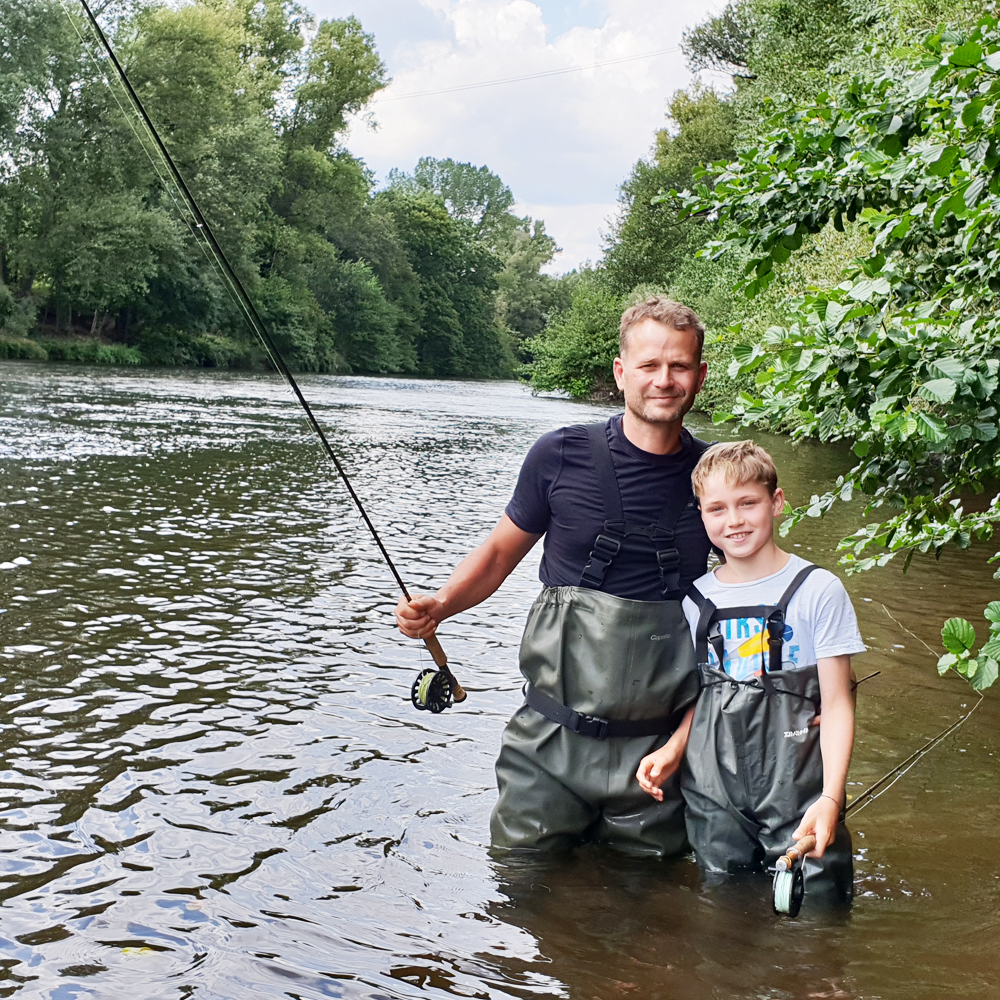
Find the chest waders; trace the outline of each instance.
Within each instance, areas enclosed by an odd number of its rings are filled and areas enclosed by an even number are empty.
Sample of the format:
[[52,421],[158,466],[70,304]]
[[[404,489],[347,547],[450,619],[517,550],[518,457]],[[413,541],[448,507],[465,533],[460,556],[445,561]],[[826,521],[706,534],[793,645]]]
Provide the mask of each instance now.
[[[688,835],[702,866],[714,872],[772,865],[795,839],[791,836],[809,805],[820,796],[824,784],[819,725],[812,725],[820,710],[820,689],[817,665],[782,670],[782,649],[788,603],[808,575],[817,567],[810,565],[798,572],[776,605],[719,608],[692,586],[688,595],[700,609],[695,646],[701,686],[681,775]],[[821,859],[805,858],[804,869],[806,893],[810,902],[849,903],[853,894],[852,840],[841,815],[835,840]],[[724,647],[719,621],[759,618],[768,634],[766,660],[763,651],[760,675],[739,682],[724,671]],[[719,668],[708,666],[709,644],[714,649]]]
[[[520,669],[526,680],[526,701],[506,726],[496,769],[500,797],[491,819],[492,845],[503,848],[559,849],[574,846],[585,840],[604,842],[635,853],[663,855],[679,852],[686,844],[682,802],[676,777],[665,785],[662,804],[642,791],[634,777],[641,758],[666,742],[699,692],[694,652],[681,603],[680,561],[673,532],[684,510],[697,506],[690,487],[669,498],[656,524],[639,526],[626,522],[604,423],[587,428],[607,519],[597,537],[578,586],[544,588],[531,609],[520,648]],[[599,591],[610,564],[623,550],[631,554],[638,541],[646,558],[653,549],[660,571],[664,600],[638,602]],[[695,440],[689,462],[692,469],[705,445]]]

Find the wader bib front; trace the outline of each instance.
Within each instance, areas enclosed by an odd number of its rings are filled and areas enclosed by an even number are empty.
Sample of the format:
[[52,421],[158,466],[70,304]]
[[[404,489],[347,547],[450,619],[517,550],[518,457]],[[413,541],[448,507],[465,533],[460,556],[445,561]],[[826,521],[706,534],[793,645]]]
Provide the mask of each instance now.
[[[718,608],[693,586],[688,595],[700,609],[695,646],[701,685],[681,774],[688,835],[702,866],[714,872],[771,865],[795,839],[791,836],[809,805],[819,797],[824,785],[819,726],[812,724],[820,711],[820,689],[817,665],[782,670],[782,648],[788,602],[815,566],[809,565],[797,574],[776,605]],[[849,903],[853,894],[852,844],[842,813],[835,840],[821,859],[805,858],[806,899],[812,902]],[[724,671],[724,646],[717,622],[737,618],[759,618],[768,634],[768,655],[759,675],[739,682]],[[708,665],[708,643],[712,643],[720,669]]]
[[[587,428],[607,517],[577,587],[544,588],[530,611],[520,649],[520,669],[526,680],[526,701],[506,726],[496,767],[499,797],[491,819],[491,839],[495,847],[545,849],[570,847],[591,839],[634,852],[661,855],[676,853],[686,846],[683,806],[676,777],[664,786],[664,802],[657,802],[640,789],[634,775],[642,758],[664,744],[679,724],[688,705],[696,698],[699,686],[690,634],[681,605],[679,559],[672,532],[684,509],[697,503],[691,493],[670,498],[656,525],[636,526],[625,521],[604,423]],[[665,600],[641,601],[617,597],[597,589],[624,543],[642,538],[655,549]],[[692,468],[706,445],[696,440],[690,461]]]

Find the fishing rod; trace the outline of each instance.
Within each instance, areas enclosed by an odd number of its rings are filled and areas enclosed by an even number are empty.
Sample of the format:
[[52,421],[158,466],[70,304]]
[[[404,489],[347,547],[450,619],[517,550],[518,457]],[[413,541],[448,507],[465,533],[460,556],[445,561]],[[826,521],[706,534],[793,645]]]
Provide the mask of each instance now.
[[[147,134],[194,221],[193,235],[205,241],[230,293],[234,298],[249,326],[261,340],[275,368],[288,384],[305,412],[307,419],[337,471],[405,599],[412,599],[408,589],[345,470],[241,280],[216,237],[117,57],[110,42],[86,0],[79,1]],[[411,701],[417,709],[441,712],[455,702],[463,702],[467,695],[449,668],[446,655],[436,635],[432,634],[422,639],[438,669],[423,669],[411,687]],[[140,142],[162,182],[166,183],[144,143]]]
[[985,698],[980,692],[979,699],[969,711],[924,744],[867,788],[852,802],[845,808],[845,816],[860,811],[886,791],[918,762],[945,739],[963,725],[979,707]]

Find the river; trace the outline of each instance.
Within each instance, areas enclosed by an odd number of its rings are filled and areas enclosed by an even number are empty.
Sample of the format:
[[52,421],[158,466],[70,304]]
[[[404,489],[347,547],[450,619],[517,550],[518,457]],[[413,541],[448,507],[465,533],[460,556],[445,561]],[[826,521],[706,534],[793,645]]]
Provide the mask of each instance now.
[[[75,998],[563,997],[604,1000],[996,997],[1000,922],[1000,699],[992,691],[964,725],[850,821],[856,849],[856,902],[849,917],[776,918],[763,877],[707,888],[690,858],[638,861],[592,845],[564,857],[506,860],[488,851],[488,816],[496,795],[492,767],[504,722],[522,700],[515,653],[526,611],[537,590],[537,553],[532,553],[493,599],[443,626],[441,638],[469,700],[442,715],[415,712],[408,702],[409,684],[429,656],[393,630],[394,581],[282,383],[268,375],[93,368],[0,362],[0,734],[3,756],[0,844],[0,996]],[[534,396],[518,385],[306,375],[301,382],[408,582],[418,591],[434,588],[501,515],[526,449],[546,429],[600,418],[609,409]],[[982,548],[848,579],[869,652],[855,661],[859,674],[882,671],[860,689],[852,796],[977,703],[963,681],[934,672],[943,618],[960,613],[981,624],[981,608],[996,593]],[[842,450],[766,437],[793,503],[827,487],[849,458]],[[834,542],[855,523],[856,507],[798,527],[787,543],[822,565],[835,567]],[[713,439],[736,434],[695,415],[690,426]]]

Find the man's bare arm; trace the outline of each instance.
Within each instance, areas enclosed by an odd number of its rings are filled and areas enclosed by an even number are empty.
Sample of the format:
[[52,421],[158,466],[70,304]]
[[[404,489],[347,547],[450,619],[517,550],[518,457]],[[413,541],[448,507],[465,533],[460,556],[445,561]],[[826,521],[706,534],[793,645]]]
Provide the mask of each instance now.
[[413,595],[410,601],[400,598],[396,608],[397,622],[402,632],[412,638],[422,638],[433,633],[441,621],[478,604],[493,594],[539,539],[541,535],[528,533],[518,528],[505,513],[485,541],[462,560],[441,589],[434,595]]

